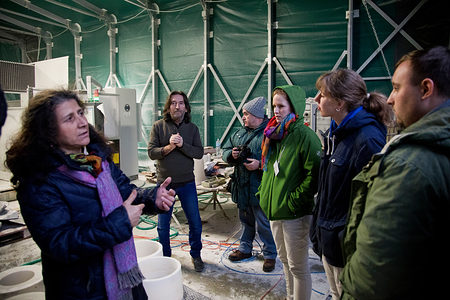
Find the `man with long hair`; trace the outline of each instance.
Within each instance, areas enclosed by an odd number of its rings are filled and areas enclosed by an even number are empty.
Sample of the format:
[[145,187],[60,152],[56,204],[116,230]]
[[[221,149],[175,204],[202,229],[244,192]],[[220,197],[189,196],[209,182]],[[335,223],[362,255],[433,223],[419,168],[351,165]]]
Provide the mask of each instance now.
[[[148,154],[151,160],[157,160],[157,179],[159,184],[167,176],[172,176],[172,182],[170,187],[176,191],[189,224],[189,243],[191,248],[190,252],[195,270],[200,273],[204,267],[200,254],[202,247],[201,235],[202,229],[202,225],[199,211],[197,194],[194,175],[193,171],[194,167],[194,158],[199,159],[203,157],[203,149],[198,128],[191,120],[190,114],[191,110],[188,99],[185,93],[181,91],[172,91],[167,98],[163,112],[163,119],[156,121],[152,128],[148,149]],[[171,256],[170,237],[170,223],[173,209],[173,205],[168,213],[159,215],[157,231],[158,229],[159,240],[163,247],[163,252],[164,256]]]

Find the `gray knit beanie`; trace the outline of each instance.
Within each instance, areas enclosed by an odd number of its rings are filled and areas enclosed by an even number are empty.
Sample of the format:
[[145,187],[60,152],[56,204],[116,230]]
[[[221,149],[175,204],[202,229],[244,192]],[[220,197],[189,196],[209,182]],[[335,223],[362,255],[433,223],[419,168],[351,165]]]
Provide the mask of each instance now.
[[265,110],[264,107],[267,101],[266,101],[265,97],[258,97],[246,103],[243,107],[245,110],[254,116],[258,118],[264,118],[265,114]]

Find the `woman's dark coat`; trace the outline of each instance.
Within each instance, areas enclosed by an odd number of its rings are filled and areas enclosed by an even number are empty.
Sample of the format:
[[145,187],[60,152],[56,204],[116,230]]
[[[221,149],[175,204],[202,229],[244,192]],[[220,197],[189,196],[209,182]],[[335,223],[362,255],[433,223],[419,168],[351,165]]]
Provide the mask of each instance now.
[[344,267],[344,261],[342,251],[342,237],[347,220],[347,216],[349,208],[351,181],[371,159],[372,155],[380,151],[386,142],[386,127],[376,119],[374,115],[362,109],[345,124],[334,130],[331,136],[328,130],[324,135],[324,149],[321,161],[319,175],[319,186],[316,204],[313,214],[313,220],[310,233],[313,249],[320,257],[324,254],[328,263],[336,267]]
[[[46,299],[106,299],[106,293],[103,272],[103,255],[105,250],[132,237],[132,228],[126,210],[122,205],[105,217],[102,216],[102,208],[97,190],[77,182],[55,169],[63,163],[73,169],[80,170],[78,164],[56,149],[53,162],[55,168],[48,176],[44,183],[40,183],[33,178],[27,178],[21,182],[17,192],[17,198],[20,204],[22,215],[33,238],[41,250],[44,283],[46,292]],[[136,188],[127,177],[114,163],[110,162],[111,174],[124,200],[128,198],[132,190]],[[154,202],[157,189],[138,189],[138,195],[133,204],[146,203],[144,211],[148,213],[157,211]],[[142,284],[133,289],[134,299],[147,299]],[[88,151],[93,151],[105,161],[105,152],[97,145],[88,145]]]

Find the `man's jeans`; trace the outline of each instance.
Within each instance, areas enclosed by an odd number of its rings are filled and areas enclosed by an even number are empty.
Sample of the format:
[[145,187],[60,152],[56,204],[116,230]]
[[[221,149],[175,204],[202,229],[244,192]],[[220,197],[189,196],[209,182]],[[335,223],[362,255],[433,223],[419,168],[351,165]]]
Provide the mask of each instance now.
[[269,222],[266,216],[262,210],[260,206],[250,206],[245,210],[239,209],[239,216],[243,229],[240,243],[239,250],[244,253],[251,253],[253,248],[253,241],[257,231],[260,238],[263,243],[262,251],[265,259],[275,259],[277,255],[275,242],[273,238]]
[[[200,257],[200,252],[202,248],[201,234],[202,232],[202,225],[198,205],[198,201],[195,180],[184,185],[174,189],[180,201],[189,225],[189,233],[190,255],[194,258]],[[157,228],[159,240],[163,247],[163,255],[171,257],[170,236],[170,223],[173,210],[173,205],[169,211],[158,215],[158,224]]]

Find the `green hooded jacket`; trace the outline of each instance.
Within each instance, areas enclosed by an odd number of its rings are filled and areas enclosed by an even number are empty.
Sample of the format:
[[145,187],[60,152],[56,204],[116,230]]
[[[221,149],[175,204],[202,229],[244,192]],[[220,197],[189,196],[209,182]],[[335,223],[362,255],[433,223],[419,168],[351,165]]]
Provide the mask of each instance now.
[[371,162],[353,179],[350,212],[344,240],[344,252],[347,261],[340,278],[343,288],[342,299],[436,299],[445,298],[445,287],[448,282],[447,270],[450,265],[445,244],[449,234],[450,200],[450,99],[441,106],[426,115],[393,138],[385,147],[382,152],[373,156]]
[[[304,124],[303,117],[306,102],[304,90],[297,86],[286,85],[277,87],[283,89],[289,97],[299,118],[289,126],[287,135],[280,141],[271,141],[271,148],[270,155],[267,159],[267,169],[263,174],[262,181],[257,193],[260,200],[260,206],[265,213],[269,220],[285,220],[299,218],[306,215],[312,214],[312,210],[314,205],[314,195],[317,191],[318,173],[320,162],[321,143],[316,133]],[[275,175],[274,168],[274,164],[278,159],[279,173]]]

